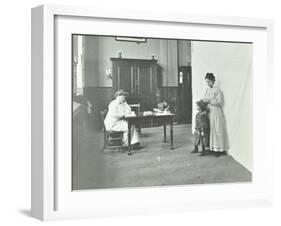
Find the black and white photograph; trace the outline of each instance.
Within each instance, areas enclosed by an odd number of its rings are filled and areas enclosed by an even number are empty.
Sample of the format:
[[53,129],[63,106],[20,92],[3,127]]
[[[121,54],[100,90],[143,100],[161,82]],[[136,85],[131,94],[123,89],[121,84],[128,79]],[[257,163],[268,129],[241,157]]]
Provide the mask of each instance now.
[[262,0],[258,2],[239,0],[233,1],[216,0],[210,1],[135,1],[130,0],[82,1],[57,0],[2,1],[1,8],[2,36],[1,61],[2,65],[1,140],[1,226],[36,226],[42,222],[64,226],[87,225],[109,226],[180,225],[203,226],[281,225],[281,154],[279,140],[281,124],[281,41],[281,17],[279,1]]
[[252,182],[253,158],[253,115],[252,86],[253,42],[232,42],[185,39],[168,39],[162,38],[88,35],[72,34],[72,186],[72,190],[164,186],[194,185],[221,183],[248,183]]

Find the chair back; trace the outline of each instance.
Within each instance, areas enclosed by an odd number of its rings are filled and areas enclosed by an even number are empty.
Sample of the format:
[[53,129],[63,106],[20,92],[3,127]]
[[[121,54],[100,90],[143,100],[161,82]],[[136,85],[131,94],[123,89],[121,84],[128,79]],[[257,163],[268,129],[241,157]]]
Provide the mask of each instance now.
[[132,111],[135,111],[135,113],[140,113],[140,104],[138,103],[134,104],[129,104],[130,107]]
[[104,111],[100,111],[101,117],[102,122],[104,130],[106,130],[105,127],[104,121],[106,117],[108,111],[106,108]]

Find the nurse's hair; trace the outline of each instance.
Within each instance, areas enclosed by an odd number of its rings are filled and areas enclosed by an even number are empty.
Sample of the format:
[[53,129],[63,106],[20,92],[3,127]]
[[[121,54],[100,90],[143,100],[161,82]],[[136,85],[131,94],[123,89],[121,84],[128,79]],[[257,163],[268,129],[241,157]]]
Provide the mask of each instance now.
[[215,77],[213,73],[206,73],[205,78],[206,79],[208,79],[214,82],[215,82]]
[[116,99],[117,96],[128,96],[128,93],[122,89],[120,89],[116,91],[114,95],[113,99]]

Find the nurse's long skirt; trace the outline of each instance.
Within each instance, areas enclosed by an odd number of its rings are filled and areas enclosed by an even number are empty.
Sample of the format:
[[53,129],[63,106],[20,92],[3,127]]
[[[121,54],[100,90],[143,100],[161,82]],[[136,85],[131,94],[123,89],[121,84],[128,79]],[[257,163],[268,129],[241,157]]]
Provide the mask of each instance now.
[[209,109],[210,131],[209,144],[210,150],[217,152],[227,151],[229,149],[229,145],[228,140],[226,128],[226,123],[223,111],[221,107],[209,105]]

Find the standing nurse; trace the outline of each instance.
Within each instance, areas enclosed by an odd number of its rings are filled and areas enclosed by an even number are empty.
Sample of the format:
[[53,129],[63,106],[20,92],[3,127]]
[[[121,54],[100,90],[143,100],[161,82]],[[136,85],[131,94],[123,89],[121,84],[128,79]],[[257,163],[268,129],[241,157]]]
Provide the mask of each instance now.
[[226,127],[226,123],[222,107],[224,103],[223,99],[223,95],[220,89],[219,88],[214,86],[215,81],[215,77],[213,73],[207,73],[205,77],[205,80],[208,86],[207,90],[206,91],[205,96],[203,99],[204,102],[208,103],[209,112],[210,128],[210,132],[209,145],[210,151],[216,152],[215,153],[217,157],[221,155],[222,154],[226,154],[226,153],[229,148],[227,133]]

